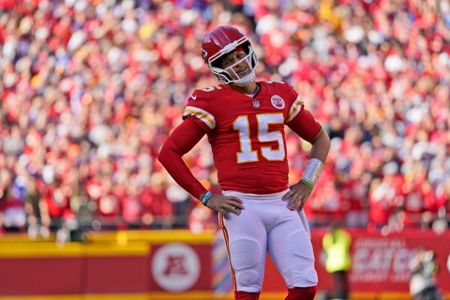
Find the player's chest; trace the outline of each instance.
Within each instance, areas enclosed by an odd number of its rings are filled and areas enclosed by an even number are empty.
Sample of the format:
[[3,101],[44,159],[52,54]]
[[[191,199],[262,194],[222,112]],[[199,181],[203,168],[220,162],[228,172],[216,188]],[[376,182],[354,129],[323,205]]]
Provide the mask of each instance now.
[[258,123],[258,120],[269,119],[274,119],[279,120],[276,122],[284,122],[286,111],[286,103],[280,96],[274,95],[265,95],[253,98],[245,96],[237,97],[234,99],[228,99],[220,108],[217,120],[220,127],[229,127],[238,122]]

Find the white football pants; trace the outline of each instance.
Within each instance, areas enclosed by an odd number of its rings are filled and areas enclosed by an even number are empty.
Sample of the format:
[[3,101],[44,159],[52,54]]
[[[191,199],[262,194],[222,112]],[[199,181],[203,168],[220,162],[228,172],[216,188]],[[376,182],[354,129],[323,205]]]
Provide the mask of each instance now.
[[279,193],[262,195],[242,193],[233,191],[224,191],[223,194],[227,196],[235,196],[243,201],[244,208],[239,216],[229,213],[225,215],[219,213],[219,224],[223,231],[230,261],[233,280],[237,291],[254,292],[261,292],[267,251],[285,281],[288,288],[316,286],[318,281],[317,274],[314,267],[314,256],[310,236],[309,227],[304,212],[291,211],[287,207],[288,202],[281,199],[287,190]]

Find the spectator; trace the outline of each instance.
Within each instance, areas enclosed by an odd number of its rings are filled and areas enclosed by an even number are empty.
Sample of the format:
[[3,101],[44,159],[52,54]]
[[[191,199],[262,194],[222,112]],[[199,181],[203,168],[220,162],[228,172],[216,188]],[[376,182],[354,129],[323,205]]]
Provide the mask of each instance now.
[[[419,227],[424,215],[430,225],[436,220],[449,220],[450,136],[450,13],[447,1],[422,0],[398,1],[235,1],[231,2],[191,1],[86,1],[41,1],[2,1],[0,7],[0,170],[14,182],[25,173],[34,176],[39,192],[53,208],[48,190],[67,191],[86,195],[86,207],[95,220],[117,227],[134,210],[133,223],[151,220],[152,205],[143,203],[142,212],[133,209],[133,193],[145,193],[152,188],[151,176],[166,176],[155,158],[166,135],[176,126],[184,105],[183,100],[195,87],[206,86],[214,81],[203,65],[199,51],[201,37],[211,28],[223,23],[235,24],[262,46],[255,49],[260,61],[259,78],[287,81],[304,94],[308,106],[323,124],[331,124],[328,129],[336,155],[332,157],[324,172],[334,183],[320,199],[320,207],[333,207],[338,200],[345,204],[345,210],[331,213],[342,214],[349,226],[381,228],[390,222],[381,215],[390,210],[399,211],[399,227]],[[201,143],[188,160],[205,181],[215,181],[206,143]],[[186,214],[193,206],[189,198],[161,214],[170,228],[175,220],[183,220],[177,227],[186,223]],[[396,176],[399,186],[393,187],[400,193],[396,199],[379,198],[381,192],[393,188],[385,176]],[[308,210],[312,224],[322,225],[323,211],[311,200]],[[293,164],[301,165],[306,161],[300,148],[292,147]],[[393,160],[397,166],[393,174],[385,174],[382,169]],[[75,210],[73,196],[64,200],[67,210]],[[35,191],[26,186],[18,193],[29,198]],[[26,202],[22,197],[18,204],[21,210]],[[123,189],[128,183],[136,189]],[[58,214],[51,216],[53,225]]]
[[32,177],[28,177],[27,188],[27,196],[25,204],[25,210],[27,214],[28,231],[28,235],[31,239],[35,239],[40,236],[45,239],[49,238],[50,232],[50,217],[47,210],[45,208],[42,195],[40,194],[36,179]]

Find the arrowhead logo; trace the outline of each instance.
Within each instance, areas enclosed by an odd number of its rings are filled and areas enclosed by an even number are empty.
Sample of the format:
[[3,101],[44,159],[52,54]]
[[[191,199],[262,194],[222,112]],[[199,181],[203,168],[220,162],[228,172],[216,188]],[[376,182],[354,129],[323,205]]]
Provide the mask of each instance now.
[[283,109],[285,108],[285,104],[284,99],[277,95],[273,95],[271,98],[271,102],[273,106],[274,107],[278,109]]
[[197,97],[196,95],[194,96],[195,95],[191,95],[191,98],[195,101]]

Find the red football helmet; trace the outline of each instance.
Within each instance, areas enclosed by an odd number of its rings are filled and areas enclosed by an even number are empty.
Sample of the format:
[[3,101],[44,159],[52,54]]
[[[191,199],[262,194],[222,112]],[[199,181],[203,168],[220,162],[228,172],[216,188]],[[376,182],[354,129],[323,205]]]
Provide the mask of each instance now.
[[[205,35],[202,44],[202,58],[208,66],[212,73],[216,75],[221,82],[230,83],[240,86],[244,86],[255,80],[255,73],[258,62],[249,39],[235,27],[229,26],[220,26]],[[226,55],[237,49],[238,48],[243,48],[247,55],[232,65],[224,69],[220,64],[220,60]],[[245,62],[248,64],[250,72],[242,76],[239,75],[233,68],[240,63]]]

